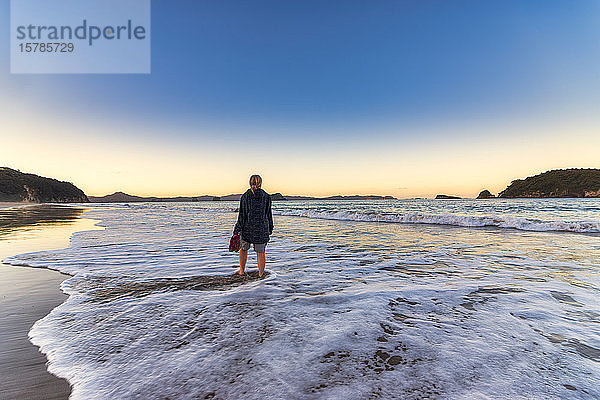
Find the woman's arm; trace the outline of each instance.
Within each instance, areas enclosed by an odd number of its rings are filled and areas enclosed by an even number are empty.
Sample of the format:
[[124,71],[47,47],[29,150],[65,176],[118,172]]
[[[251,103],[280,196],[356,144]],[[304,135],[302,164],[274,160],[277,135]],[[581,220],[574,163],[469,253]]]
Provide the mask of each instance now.
[[248,210],[247,209],[246,204],[244,201],[244,197],[242,196],[240,200],[240,204],[239,208],[238,219],[235,225],[234,230],[234,235],[238,234],[242,231],[246,221],[247,217]]
[[273,229],[274,227],[272,213],[272,209],[271,205],[272,201],[270,197],[270,195],[267,200],[267,208],[266,212],[269,224],[269,234],[272,235]]

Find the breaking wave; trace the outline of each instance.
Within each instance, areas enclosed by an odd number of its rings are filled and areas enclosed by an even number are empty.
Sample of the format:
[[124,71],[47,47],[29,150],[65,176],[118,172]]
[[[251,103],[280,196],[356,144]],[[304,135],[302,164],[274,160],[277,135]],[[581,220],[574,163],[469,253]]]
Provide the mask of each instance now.
[[447,225],[465,227],[491,227],[515,229],[527,231],[556,231],[590,233],[600,233],[600,221],[566,221],[562,220],[552,221],[546,221],[534,219],[496,216],[471,216],[447,214],[397,213],[371,212],[343,211],[332,211],[304,209],[275,210],[274,214],[285,216],[294,216],[319,219],[391,223]]

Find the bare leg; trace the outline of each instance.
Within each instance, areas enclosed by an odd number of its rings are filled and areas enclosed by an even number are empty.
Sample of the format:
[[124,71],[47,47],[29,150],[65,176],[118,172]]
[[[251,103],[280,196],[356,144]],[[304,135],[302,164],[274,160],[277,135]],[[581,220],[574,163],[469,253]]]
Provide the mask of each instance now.
[[264,253],[257,253],[258,268],[259,272],[259,277],[262,277],[264,273],[266,260],[266,254]]
[[240,269],[238,273],[240,275],[244,275],[245,267],[247,259],[248,251],[246,250],[240,249],[239,254],[239,259]]

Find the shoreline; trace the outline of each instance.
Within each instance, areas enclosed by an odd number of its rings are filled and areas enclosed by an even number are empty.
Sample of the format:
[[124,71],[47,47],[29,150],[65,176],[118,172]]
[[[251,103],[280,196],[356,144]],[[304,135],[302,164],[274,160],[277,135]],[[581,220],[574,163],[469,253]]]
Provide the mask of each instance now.
[[38,203],[24,202],[1,202],[0,200],[0,210],[10,209],[26,207],[39,205]]
[[57,377],[47,371],[47,357],[29,340],[28,333],[35,322],[43,318],[69,298],[60,289],[60,284],[70,276],[47,269],[16,266],[0,263],[0,281],[11,289],[3,288],[0,300],[0,325],[4,328],[0,333],[0,388],[0,397],[8,399],[69,399],[71,387],[67,380]]
[[0,327],[0,399],[68,399],[71,393],[71,386],[68,381],[51,374],[47,369],[48,360],[38,347],[30,342],[28,334],[35,322],[45,317],[55,308],[66,301],[68,297],[60,288],[62,282],[71,276],[55,270],[6,264],[1,261],[7,257],[19,254],[65,248],[69,246],[71,235],[75,232],[92,229],[97,221],[81,217],[86,210],[81,207],[46,205],[26,203],[0,203],[0,209],[3,217],[0,221]]

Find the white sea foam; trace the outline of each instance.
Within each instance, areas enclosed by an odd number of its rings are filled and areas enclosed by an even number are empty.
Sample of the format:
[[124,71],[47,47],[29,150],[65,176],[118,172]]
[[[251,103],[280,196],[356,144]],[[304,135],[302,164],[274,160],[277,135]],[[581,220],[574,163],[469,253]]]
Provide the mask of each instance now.
[[372,222],[418,224],[450,225],[464,227],[488,227],[509,228],[528,231],[557,231],[591,233],[600,233],[600,221],[546,221],[524,218],[516,218],[496,216],[473,216],[446,214],[439,215],[415,213],[387,213],[373,212],[369,213],[352,211],[325,211],[309,209],[289,209],[275,212],[279,215],[323,219],[353,221]]
[[[354,211],[348,205],[312,204],[316,207],[339,208],[339,219],[298,218],[289,214],[306,209],[306,204],[278,203],[275,234],[267,247],[268,269],[274,272],[265,280],[233,287],[202,291],[184,283],[206,276],[233,274],[237,257],[226,249],[236,215],[225,206],[208,210],[209,205],[133,205],[129,207],[104,205],[87,215],[101,220],[105,230],[75,233],[68,249],[16,256],[5,260],[13,264],[52,268],[74,275],[61,285],[70,298],[33,326],[29,337],[48,356],[50,371],[69,380],[73,386],[72,399],[237,398],[341,399],[498,398],[600,398],[600,309],[596,298],[600,289],[600,251],[596,236],[510,230],[433,229],[417,224],[359,224],[346,222],[348,212],[379,218],[379,203],[357,205]],[[252,252],[247,266],[253,268],[256,261]],[[519,210],[520,219],[533,215]]]

